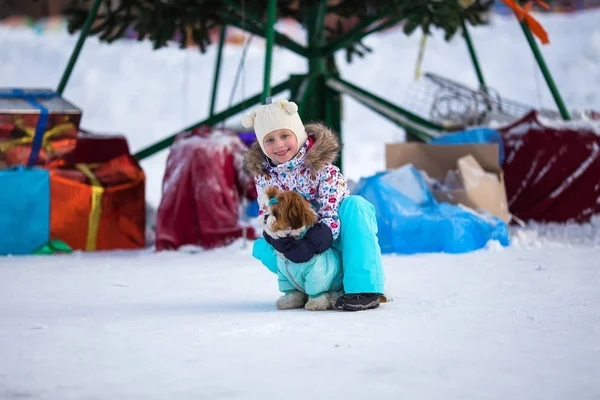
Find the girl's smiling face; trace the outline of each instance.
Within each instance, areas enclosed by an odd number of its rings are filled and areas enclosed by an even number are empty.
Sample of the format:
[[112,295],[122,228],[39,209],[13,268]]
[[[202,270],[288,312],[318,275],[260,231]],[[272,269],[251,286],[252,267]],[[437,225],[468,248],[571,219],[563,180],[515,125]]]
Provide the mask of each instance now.
[[263,144],[269,158],[277,164],[288,162],[298,153],[298,142],[295,134],[291,131],[287,129],[280,129],[271,132],[264,137]]

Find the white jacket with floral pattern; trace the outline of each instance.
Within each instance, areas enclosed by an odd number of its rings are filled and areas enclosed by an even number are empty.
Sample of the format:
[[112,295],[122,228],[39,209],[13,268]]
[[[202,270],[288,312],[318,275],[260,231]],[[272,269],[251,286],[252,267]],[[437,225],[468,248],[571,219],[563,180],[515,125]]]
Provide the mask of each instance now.
[[[319,124],[310,124],[305,127],[309,138],[294,158],[286,163],[277,165],[272,164],[262,152],[257,142],[253,144],[246,157],[246,169],[253,174],[259,198],[267,187],[274,186],[283,191],[295,191],[302,195],[310,203],[317,213],[320,221],[329,227],[332,231],[334,240],[338,237],[340,230],[340,223],[338,215],[338,209],[343,199],[349,195],[348,187],[345,179],[338,168],[332,164],[339,154],[340,144],[335,134],[323,125]],[[263,213],[267,206],[266,204],[259,204],[260,208],[259,215]]]

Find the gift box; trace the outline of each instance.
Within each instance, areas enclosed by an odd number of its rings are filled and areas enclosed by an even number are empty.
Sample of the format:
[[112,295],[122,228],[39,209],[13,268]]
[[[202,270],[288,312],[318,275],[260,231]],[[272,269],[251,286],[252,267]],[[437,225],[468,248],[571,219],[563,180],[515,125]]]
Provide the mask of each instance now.
[[48,242],[49,238],[50,203],[49,174],[47,170],[32,168],[16,167],[0,171],[0,230],[0,256],[9,254],[16,255],[30,254]]
[[[40,149],[37,161],[35,165],[42,167],[47,165],[53,160],[64,156],[74,150],[76,143],[76,138],[65,138],[57,140],[49,141],[45,143],[43,148]],[[15,166],[24,166],[28,164],[31,154],[31,144],[21,144],[19,145],[11,145],[3,154],[3,160],[0,160],[0,169],[2,169],[2,164],[6,165],[6,167]],[[0,144],[0,157],[2,157],[1,149],[3,144]]]
[[50,89],[6,89],[0,88],[0,165],[45,165],[51,158],[65,154],[74,149],[82,115],[81,110]]
[[[135,158],[130,155],[125,139],[121,137],[90,137],[78,138],[78,145],[68,157],[49,163],[51,188],[50,236],[66,242],[73,250],[103,250],[144,248],[145,244],[145,175]],[[114,148],[125,149],[121,153],[115,152]],[[120,146],[111,146],[116,142],[121,142]],[[97,151],[89,152],[94,146]]]

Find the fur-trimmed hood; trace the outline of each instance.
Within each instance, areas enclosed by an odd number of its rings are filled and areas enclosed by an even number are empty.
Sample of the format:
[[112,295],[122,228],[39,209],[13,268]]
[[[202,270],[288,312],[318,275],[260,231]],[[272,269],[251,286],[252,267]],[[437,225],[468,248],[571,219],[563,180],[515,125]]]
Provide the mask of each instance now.
[[[328,164],[333,162],[338,156],[341,146],[337,136],[328,128],[324,125],[319,123],[305,125],[308,136],[314,138],[314,143],[306,153],[304,163],[308,168],[314,172],[321,170]],[[267,158],[260,148],[258,142],[254,142],[248,151],[245,158],[244,168],[252,175],[260,175],[268,172],[266,168],[269,164]]]

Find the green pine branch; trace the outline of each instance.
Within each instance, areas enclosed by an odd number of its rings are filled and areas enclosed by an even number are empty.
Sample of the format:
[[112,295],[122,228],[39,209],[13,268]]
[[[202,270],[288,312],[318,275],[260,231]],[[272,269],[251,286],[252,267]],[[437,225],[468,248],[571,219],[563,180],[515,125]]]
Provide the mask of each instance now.
[[[140,40],[150,40],[155,50],[164,47],[176,37],[180,37],[180,46],[184,47],[190,37],[204,53],[211,42],[210,31],[231,20],[246,21],[254,33],[264,32],[266,5],[266,0],[104,0],[90,33],[109,43],[123,37],[131,26],[136,32]],[[404,32],[409,35],[419,28],[427,35],[434,29],[441,29],[447,41],[459,31],[463,19],[475,26],[487,23],[485,16],[493,4],[493,0],[329,0],[327,12],[342,18],[352,18],[361,21],[378,16],[385,16],[385,20],[402,22]],[[308,11],[321,0],[278,0],[278,18],[290,17],[306,27]],[[69,33],[74,33],[82,28],[88,11],[94,0],[72,0],[71,4],[64,10],[67,17]],[[372,50],[362,43],[363,35],[356,35],[355,39],[345,45],[348,61],[355,55],[363,56]],[[338,41],[346,33],[344,25],[340,22],[337,27],[327,27],[326,36],[328,44]]]

